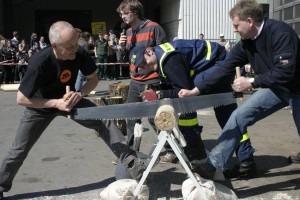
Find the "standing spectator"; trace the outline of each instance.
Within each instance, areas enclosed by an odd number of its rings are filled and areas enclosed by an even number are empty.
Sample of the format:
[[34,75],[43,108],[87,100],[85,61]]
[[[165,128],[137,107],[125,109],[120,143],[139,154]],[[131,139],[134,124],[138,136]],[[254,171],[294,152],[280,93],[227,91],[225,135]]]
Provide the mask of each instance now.
[[36,33],[32,33],[31,36],[30,43],[29,43],[31,50],[33,47],[35,42],[39,43],[39,41]]
[[32,49],[33,54],[40,52],[41,48],[40,49],[39,42],[38,41],[34,41],[33,45],[31,49]]
[[[108,49],[108,41],[104,39],[104,33],[100,32],[99,34],[99,38],[95,43],[95,56],[97,60],[97,63],[107,63]],[[109,80],[108,74],[107,67],[105,64],[101,64],[97,66],[97,70],[96,72],[99,80],[102,78]]]
[[[119,44],[119,38],[115,38],[115,40],[116,46],[115,44],[116,52],[117,62],[120,63],[124,63],[128,62],[128,55],[126,51],[121,51],[121,46]],[[125,77],[129,77],[129,69],[128,65],[119,65],[119,68],[120,76]]]
[[230,51],[231,47],[230,41],[225,40],[224,35],[222,32],[220,35],[220,40],[218,42],[220,45],[225,47],[226,51]]
[[109,41],[113,42],[116,37],[116,35],[115,35],[113,30],[109,30]]
[[[0,40],[0,52],[5,45],[6,47],[6,39],[4,38]],[[1,35],[0,34],[0,36],[1,36]]]
[[202,40],[204,40],[204,34],[202,33],[199,34],[199,39]]
[[28,54],[29,48],[28,44],[27,44],[25,39],[22,39],[20,44],[18,46],[19,51],[18,54],[18,60],[17,58],[18,65],[16,67],[14,75],[15,75],[15,80],[18,81],[24,76],[26,69],[27,66],[25,65],[28,59]]
[[109,34],[105,33],[104,33],[103,37],[108,43],[110,39],[109,38]]
[[47,47],[48,45],[45,41],[45,40],[44,36],[41,36],[39,41],[39,45],[41,50]]
[[33,54],[31,49],[28,50],[28,54],[27,61],[26,60],[27,64],[31,58]]
[[[16,51],[14,47],[12,46],[11,41],[7,41],[2,48],[2,52],[3,60],[5,61],[9,61],[9,63],[16,63],[17,59],[16,56]],[[2,65],[2,75],[4,83],[8,84],[10,83],[14,83],[14,79],[15,65]]]
[[[2,50],[5,48],[6,48],[7,44],[7,40],[3,37],[1,37],[3,35],[0,35],[1,38],[0,45],[0,62],[4,61],[4,55]],[[4,83],[3,82],[4,76],[4,70],[5,70],[3,65],[0,65],[0,84]]]
[[94,41],[93,36],[90,36],[89,40],[88,41],[89,52],[94,61],[96,62],[95,57],[95,45]]
[[[117,58],[116,53],[118,47],[116,43],[116,37],[114,34],[109,36],[112,36],[110,37],[111,41],[109,41],[108,58],[108,62],[111,63],[115,63],[117,62]],[[119,76],[119,65],[109,65],[109,70],[110,78],[114,80],[117,80]]]
[[[85,51],[89,52],[89,50],[88,41],[91,35],[89,35],[91,34],[87,32],[84,32],[80,33],[80,36],[78,41],[78,45],[82,47]],[[83,84],[85,77],[81,71],[82,70],[79,70],[75,85],[75,89],[76,91],[80,91],[83,85]]]
[[15,48],[16,52],[18,50],[19,40],[18,39],[19,35],[18,31],[13,31],[13,38],[11,40],[11,45]]
[[27,44],[25,39],[22,39],[20,45],[19,43],[18,48],[19,56],[22,56],[22,54],[27,54],[27,53],[29,49],[29,48],[28,44]]
[[[119,42],[121,47],[121,51],[126,51],[130,52],[134,47],[139,46],[155,46],[163,43],[167,41],[165,32],[161,26],[157,23],[150,20],[144,18],[143,5],[137,0],[125,0],[118,6],[117,11],[122,19],[126,23],[132,27],[127,30],[125,36],[122,32]],[[131,79],[129,87],[128,96],[128,103],[137,102],[141,102],[142,98],[140,97],[140,93],[145,90],[147,85],[154,89],[158,89],[160,81],[159,77],[157,72],[149,70],[141,70],[133,65],[130,65],[130,71]],[[128,143],[132,149],[139,150],[140,146],[141,136],[136,138],[136,143],[135,140],[134,126],[141,127],[141,120],[127,120],[127,131]],[[149,121],[153,129],[157,131],[155,127],[153,119]],[[126,46],[124,45],[126,42]]]

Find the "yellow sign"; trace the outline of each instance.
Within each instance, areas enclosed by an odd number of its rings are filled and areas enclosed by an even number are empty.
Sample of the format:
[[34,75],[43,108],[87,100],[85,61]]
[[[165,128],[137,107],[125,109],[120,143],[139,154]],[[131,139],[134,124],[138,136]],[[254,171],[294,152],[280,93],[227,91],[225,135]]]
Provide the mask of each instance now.
[[91,24],[92,30],[92,34],[95,35],[96,35],[100,32],[106,33],[106,22],[92,22]]

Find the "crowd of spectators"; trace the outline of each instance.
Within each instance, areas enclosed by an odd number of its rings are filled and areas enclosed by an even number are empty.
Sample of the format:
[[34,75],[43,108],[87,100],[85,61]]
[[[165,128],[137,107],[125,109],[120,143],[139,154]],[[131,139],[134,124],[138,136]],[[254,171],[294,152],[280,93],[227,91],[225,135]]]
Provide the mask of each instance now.
[[14,30],[12,39],[8,39],[2,38],[0,45],[0,84],[4,83],[6,84],[15,83],[21,80],[25,73],[27,68],[27,64],[30,58],[33,54],[38,53],[42,49],[47,47],[48,45],[44,40],[44,36],[40,36],[40,41],[36,33],[32,33],[29,43],[23,37],[20,41],[19,37],[19,33]]
[[[38,36],[37,33],[32,33],[30,38],[27,40],[23,38],[19,39],[19,33],[16,31],[14,31],[11,39],[1,38],[0,47],[0,84],[4,83],[5,84],[15,83],[21,81],[27,68],[27,64],[30,58],[33,54],[37,53],[48,46],[50,45],[45,42],[45,36]],[[119,50],[118,37],[115,35],[113,30],[110,30],[108,34],[101,32],[104,36],[104,42],[108,44],[104,52],[106,52],[105,59],[99,62],[99,55],[97,55],[97,43],[99,43],[99,39],[94,40],[93,36],[91,36],[88,42],[90,55],[93,57],[96,63],[124,63],[128,62],[128,55],[123,55]],[[99,79],[114,80],[118,79],[120,76],[125,77],[129,77],[128,65],[118,65],[120,64],[112,65],[98,64],[99,71],[101,71],[99,75]]]
[[[125,52],[121,51],[121,48],[119,44],[119,37],[115,34],[113,30],[110,30],[108,34],[107,33],[99,32],[99,37],[94,43],[95,51],[94,49],[94,54],[96,61],[96,63],[98,63],[98,67],[97,71],[98,79],[115,80],[117,80],[120,76],[125,77],[129,77],[129,70],[128,65],[112,64],[115,63],[127,63],[128,61],[128,54]],[[99,64],[100,63],[110,63],[106,65],[104,64]]]

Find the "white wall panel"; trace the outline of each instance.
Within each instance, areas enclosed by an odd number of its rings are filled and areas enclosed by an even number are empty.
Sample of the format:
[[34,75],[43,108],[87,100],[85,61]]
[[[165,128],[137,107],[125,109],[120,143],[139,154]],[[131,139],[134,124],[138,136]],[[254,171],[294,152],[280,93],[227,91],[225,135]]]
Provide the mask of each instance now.
[[[236,4],[237,0],[179,0],[180,2],[179,4],[177,0],[163,0],[162,6],[161,21],[162,26],[165,28],[168,35],[176,36],[183,39],[193,39],[198,38],[199,34],[202,33],[204,34],[206,39],[214,40],[219,38],[220,33],[224,33],[226,39],[235,39],[235,35],[233,32],[232,23],[229,14],[230,9]],[[169,22],[173,21],[173,24],[166,24],[169,20]],[[177,20],[175,12],[179,13],[178,14]],[[174,28],[176,23],[178,28]]]

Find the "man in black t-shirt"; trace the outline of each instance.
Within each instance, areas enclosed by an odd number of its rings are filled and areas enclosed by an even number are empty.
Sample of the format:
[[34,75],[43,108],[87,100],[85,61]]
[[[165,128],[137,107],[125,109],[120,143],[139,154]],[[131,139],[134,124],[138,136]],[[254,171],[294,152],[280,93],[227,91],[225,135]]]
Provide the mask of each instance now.
[[[27,156],[30,150],[46,128],[56,116],[67,116],[73,108],[97,106],[94,103],[81,97],[87,94],[97,86],[98,80],[96,73],[96,66],[88,52],[84,51],[82,47],[78,47],[78,36],[72,25],[66,22],[60,21],[55,23],[50,27],[49,36],[51,46],[32,56],[28,65],[28,69],[19,88],[17,95],[17,103],[26,107],[25,111],[20,123],[15,140],[10,150],[2,162],[0,169],[0,200],[3,196],[3,192],[7,192],[11,189],[13,179]],[[136,157],[136,152],[129,148],[124,137],[121,132],[113,122],[106,120],[101,121],[91,120],[76,120],[76,122],[86,127],[99,131],[102,138],[114,153],[126,167],[128,173],[134,178],[139,178],[147,165],[148,161]],[[82,87],[80,91],[74,92],[74,86],[79,69],[86,77],[87,81]],[[66,86],[70,86],[71,91],[66,93]]]

